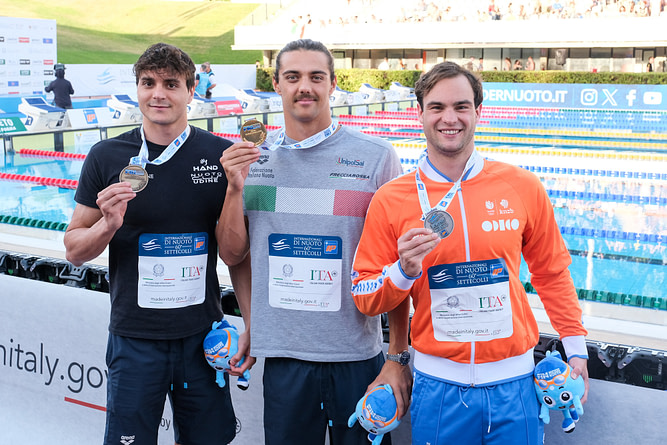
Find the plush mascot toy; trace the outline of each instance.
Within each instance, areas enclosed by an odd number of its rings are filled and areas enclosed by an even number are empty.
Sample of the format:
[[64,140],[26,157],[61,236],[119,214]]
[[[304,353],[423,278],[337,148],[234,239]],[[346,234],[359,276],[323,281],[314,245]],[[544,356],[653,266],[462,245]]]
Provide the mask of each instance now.
[[571,374],[572,368],[562,360],[559,351],[546,351],[546,357],[537,364],[534,371],[534,380],[536,392],[541,405],[540,417],[547,425],[550,421],[549,410],[559,410],[563,413],[564,419],[562,425],[563,430],[568,434],[575,429],[575,424],[584,412],[581,399],[585,391],[585,385],[583,377],[573,379]]
[[362,427],[369,432],[368,438],[372,445],[379,445],[385,434],[395,429],[401,423],[398,419],[397,403],[390,385],[386,384],[374,387],[370,390],[358,401],[355,411],[348,420],[348,427],[352,427],[357,419]]
[[[216,383],[221,387],[225,386],[224,372],[231,368],[229,361],[238,351],[238,343],[239,335],[235,326],[224,320],[213,322],[212,329],[205,338],[203,344],[204,351],[208,364],[216,370]],[[249,385],[250,374],[247,369],[242,376],[238,377],[237,385],[241,390],[246,390]],[[240,366],[244,361],[243,357],[237,365]]]

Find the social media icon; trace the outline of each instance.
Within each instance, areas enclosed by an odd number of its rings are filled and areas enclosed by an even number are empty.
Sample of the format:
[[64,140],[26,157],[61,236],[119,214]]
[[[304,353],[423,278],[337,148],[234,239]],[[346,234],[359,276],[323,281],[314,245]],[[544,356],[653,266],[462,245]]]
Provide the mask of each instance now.
[[612,106],[616,106],[618,105],[614,97],[614,96],[618,90],[615,89],[611,91],[607,89],[603,89],[603,92],[605,96],[605,101],[601,104],[604,105],[608,103]]
[[643,100],[644,104],[649,105],[660,105],[662,102],[662,93],[660,92],[645,92],[643,95]]
[[580,100],[582,105],[586,105],[591,106],[596,105],[598,100],[598,94],[597,90],[593,89],[582,89],[581,91]]

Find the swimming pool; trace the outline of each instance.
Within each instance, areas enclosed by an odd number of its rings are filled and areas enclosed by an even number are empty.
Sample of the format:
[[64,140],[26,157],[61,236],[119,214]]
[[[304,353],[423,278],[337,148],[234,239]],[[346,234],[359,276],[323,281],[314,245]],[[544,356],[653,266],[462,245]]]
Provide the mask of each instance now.
[[[47,223],[57,223],[56,229],[70,222],[74,206],[74,189],[53,184],[33,182],[24,179],[29,178],[65,179],[75,182],[78,178],[83,161],[28,155],[16,154],[5,154],[4,166],[0,171],[5,179],[0,181],[0,222],[16,223],[17,219],[22,218]],[[7,175],[15,175],[17,179],[9,179]]]
[[[569,152],[558,149],[527,147],[522,145],[481,143],[476,146],[483,156],[521,166],[532,171],[539,177],[552,201],[557,222],[572,257],[571,273],[581,298],[644,307],[662,308],[666,294],[664,288],[665,271],[667,262],[667,175],[664,161],[645,159],[638,155],[635,159],[629,159],[621,153],[613,151],[604,152],[580,150]],[[424,147],[418,143],[403,142],[397,147],[403,163],[408,168],[414,168],[415,162]],[[521,278],[525,283],[530,281],[529,271],[524,262]]]
[[[667,293],[664,289],[667,249],[667,157],[661,150],[665,145],[640,136],[626,135],[622,138],[576,133],[541,136],[526,131],[517,134],[511,130],[491,131],[483,129],[479,134],[477,148],[483,156],[521,166],[533,172],[539,177],[552,201],[557,221],[572,257],[571,273],[581,299],[666,310]],[[37,151],[15,146],[16,152],[5,154],[0,175],[0,222],[64,230],[71,217],[74,207],[74,189],[83,161],[74,155],[74,147],[66,144],[65,153],[69,158],[36,155]],[[406,170],[412,169],[426,146],[420,130],[406,121],[389,122],[361,117],[340,119],[344,124],[357,125],[360,130],[387,138],[394,145]],[[28,182],[35,178],[59,178],[61,184]],[[524,263],[521,279],[530,291],[530,274]],[[639,149],[618,144],[645,144]],[[7,175],[15,175],[14,179],[7,179]]]

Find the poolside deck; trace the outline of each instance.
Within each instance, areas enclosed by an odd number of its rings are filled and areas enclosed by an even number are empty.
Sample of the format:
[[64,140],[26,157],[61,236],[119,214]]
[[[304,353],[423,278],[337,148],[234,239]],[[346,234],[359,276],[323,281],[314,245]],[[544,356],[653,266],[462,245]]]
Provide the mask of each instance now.
[[[580,301],[584,312],[584,322],[589,331],[588,339],[603,342],[636,346],[667,351],[667,312],[643,308],[637,308],[596,302]],[[55,231],[0,223],[0,250],[16,252],[65,260],[65,249],[63,243],[64,233]],[[541,332],[548,334],[555,334],[538,297],[530,293],[529,298]],[[219,260],[217,271],[221,285],[231,285],[227,267]],[[106,252],[90,262],[90,264],[107,267],[108,258]]]

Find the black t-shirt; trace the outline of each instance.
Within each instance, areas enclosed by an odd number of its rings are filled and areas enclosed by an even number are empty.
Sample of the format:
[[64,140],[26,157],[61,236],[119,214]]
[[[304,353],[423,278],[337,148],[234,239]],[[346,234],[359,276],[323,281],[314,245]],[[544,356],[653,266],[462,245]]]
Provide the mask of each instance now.
[[70,95],[74,93],[73,87],[69,81],[65,79],[57,78],[48,85],[45,89],[46,92],[49,92],[53,91],[54,95],[54,102],[56,106],[63,108],[72,108],[72,104]]
[[[145,168],[149,176],[149,183],[128,205],[123,225],[115,234],[109,245],[109,266],[111,307],[110,332],[118,335],[151,339],[169,339],[180,338],[200,332],[222,317],[219,285],[216,269],[218,256],[215,229],[222,207],[226,190],[227,180],[219,160],[223,151],[232,143],[193,126],[191,134],[169,161],[160,165],[147,164]],[[144,243],[150,234],[168,235],[197,234],[197,239],[207,241],[205,281],[206,289],[203,303],[171,309],[160,309],[141,307],[138,301],[139,263],[140,242]],[[78,204],[96,208],[97,193],[109,185],[119,182],[119,173],[141,149],[141,136],[138,128],[113,138],[99,142],[91,150],[84,163],[75,199]],[[165,147],[147,143],[151,162],[160,155]],[[142,281],[147,279],[146,274],[142,274]]]

